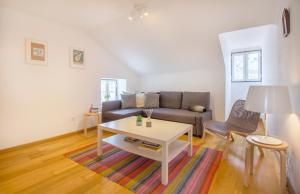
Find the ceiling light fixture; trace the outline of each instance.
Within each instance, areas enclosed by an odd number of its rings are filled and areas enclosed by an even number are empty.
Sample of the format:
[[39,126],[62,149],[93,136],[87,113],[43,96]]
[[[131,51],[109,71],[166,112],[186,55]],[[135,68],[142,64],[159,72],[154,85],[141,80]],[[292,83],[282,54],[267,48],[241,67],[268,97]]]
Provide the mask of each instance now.
[[131,10],[129,17],[128,15],[128,20],[132,21],[133,20],[136,18],[138,18],[143,19],[143,18],[148,16],[149,14],[147,10],[147,7],[143,4],[135,4],[132,11]]

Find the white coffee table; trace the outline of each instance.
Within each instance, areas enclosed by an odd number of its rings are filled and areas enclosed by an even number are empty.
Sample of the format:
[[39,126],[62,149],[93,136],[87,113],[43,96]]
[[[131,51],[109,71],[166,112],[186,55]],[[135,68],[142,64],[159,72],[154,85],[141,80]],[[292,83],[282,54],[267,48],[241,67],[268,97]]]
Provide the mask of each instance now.
[[[152,123],[152,127],[146,127],[145,124],[146,119],[143,119],[143,126],[136,126],[136,118],[135,116],[105,123],[98,125],[97,150],[98,156],[102,155],[102,142],[105,142],[125,151],[161,162],[162,164],[161,178],[162,184],[167,185],[168,183],[168,163],[173,159],[187,147],[188,147],[188,156],[192,157],[192,134],[193,126],[189,124],[180,123],[160,120],[151,119]],[[140,148],[139,145],[142,142],[129,143],[123,139],[127,136],[159,144],[163,147],[158,151],[154,151]],[[111,132],[116,133],[116,135],[103,139],[103,130]],[[178,138],[184,134],[188,132],[188,141],[179,140]]]

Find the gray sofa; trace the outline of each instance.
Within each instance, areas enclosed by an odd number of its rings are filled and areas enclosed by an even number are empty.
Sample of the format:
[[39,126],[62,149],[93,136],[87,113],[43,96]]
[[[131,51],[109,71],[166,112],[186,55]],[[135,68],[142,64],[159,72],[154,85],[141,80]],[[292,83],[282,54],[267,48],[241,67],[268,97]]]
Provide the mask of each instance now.
[[[184,123],[192,124],[194,128],[193,129],[193,135],[202,137],[203,129],[203,124],[204,122],[212,119],[212,113],[210,109],[210,92],[159,92],[160,96],[159,102],[159,108],[154,108],[151,118]],[[143,108],[139,108],[121,109],[122,102],[121,100],[102,102],[102,121],[105,122],[138,115],[140,114],[144,116],[146,115],[143,112]],[[190,111],[189,107],[195,105],[200,105],[205,107],[207,111],[202,113]]]

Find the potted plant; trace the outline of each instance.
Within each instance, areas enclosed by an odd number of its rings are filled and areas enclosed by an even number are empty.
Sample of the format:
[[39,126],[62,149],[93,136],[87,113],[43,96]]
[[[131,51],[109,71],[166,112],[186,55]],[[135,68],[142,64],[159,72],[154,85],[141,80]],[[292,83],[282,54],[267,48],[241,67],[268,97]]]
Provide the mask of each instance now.
[[141,115],[137,115],[136,124],[138,126],[142,126],[142,116]]
[[108,92],[104,97],[105,101],[109,101],[110,97],[110,94]]

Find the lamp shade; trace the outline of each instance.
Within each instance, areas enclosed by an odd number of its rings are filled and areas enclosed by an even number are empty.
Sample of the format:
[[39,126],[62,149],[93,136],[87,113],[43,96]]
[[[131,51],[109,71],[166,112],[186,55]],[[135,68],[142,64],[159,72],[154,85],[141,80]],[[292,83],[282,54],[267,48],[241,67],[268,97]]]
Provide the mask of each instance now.
[[272,114],[276,113],[279,114],[287,114],[292,113],[291,105],[289,95],[288,87],[286,86],[250,86],[247,96],[246,100],[245,109],[250,111],[262,113]]

